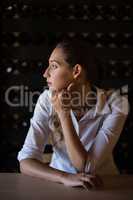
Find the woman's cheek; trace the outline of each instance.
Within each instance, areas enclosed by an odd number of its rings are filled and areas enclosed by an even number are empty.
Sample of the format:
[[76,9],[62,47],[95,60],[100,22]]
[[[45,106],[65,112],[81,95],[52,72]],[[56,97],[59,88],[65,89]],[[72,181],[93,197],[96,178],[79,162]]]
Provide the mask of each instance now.
[[70,73],[66,72],[68,71],[65,71],[55,74],[54,75],[52,79],[53,79],[53,87],[55,87],[55,89],[60,90],[61,90],[68,87],[69,83],[70,83],[72,78],[71,79]]

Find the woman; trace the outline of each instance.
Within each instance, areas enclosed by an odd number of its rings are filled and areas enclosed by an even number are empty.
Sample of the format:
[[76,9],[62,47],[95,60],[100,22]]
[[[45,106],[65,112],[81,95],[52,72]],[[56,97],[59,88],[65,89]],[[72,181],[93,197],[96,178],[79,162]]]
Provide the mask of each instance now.
[[[75,40],[65,40],[57,44],[57,45],[50,56],[49,61],[49,65],[44,74],[44,76],[47,80],[49,90],[45,90],[40,96],[37,102],[29,130],[24,144],[22,149],[18,155],[18,159],[20,162],[20,169],[22,173],[56,182],[62,183],[69,186],[85,186],[87,182],[90,187],[100,186],[101,182],[96,174],[117,174],[118,171],[113,160],[112,152],[121,132],[127,116],[128,110],[124,109],[128,107],[127,99],[120,96],[119,92],[105,91],[94,86],[94,82],[97,77],[96,65],[95,67],[92,51],[89,48],[83,41]],[[49,166],[48,166],[42,162],[42,155],[49,136],[52,138],[53,150],[54,152]]]

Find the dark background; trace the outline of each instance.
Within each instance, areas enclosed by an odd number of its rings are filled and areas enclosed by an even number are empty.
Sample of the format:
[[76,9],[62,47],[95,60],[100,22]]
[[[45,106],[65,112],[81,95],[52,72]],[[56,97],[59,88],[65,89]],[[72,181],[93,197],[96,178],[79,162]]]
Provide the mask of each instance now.
[[[92,0],[94,1],[84,0],[79,1],[73,0],[32,0],[4,0],[0,8],[2,27],[2,31],[0,35],[1,41],[0,77],[0,103],[1,107],[0,126],[0,172],[19,172],[19,166],[16,158],[18,152],[21,148],[25,138],[33,111],[29,109],[29,97],[26,104],[12,107],[6,103],[5,96],[6,92],[13,86],[17,86],[18,89],[11,90],[9,98],[15,104],[19,103],[21,98],[20,89],[24,88],[25,94],[34,94],[33,102],[35,103],[38,97],[38,94],[42,92],[46,84],[42,76],[43,72],[47,66],[47,61],[49,53],[54,42],[63,36],[71,38],[76,37],[84,38],[96,51],[97,57],[97,64],[99,68],[99,75],[98,86],[108,88],[108,87],[119,88],[126,85],[124,95],[128,95],[130,106],[130,112],[120,138],[114,151],[114,157],[117,165],[121,173],[133,173],[133,158],[132,154],[133,142],[133,85],[133,25],[133,4],[131,0],[124,1],[120,0]],[[45,153],[52,152],[51,146],[47,145]]]

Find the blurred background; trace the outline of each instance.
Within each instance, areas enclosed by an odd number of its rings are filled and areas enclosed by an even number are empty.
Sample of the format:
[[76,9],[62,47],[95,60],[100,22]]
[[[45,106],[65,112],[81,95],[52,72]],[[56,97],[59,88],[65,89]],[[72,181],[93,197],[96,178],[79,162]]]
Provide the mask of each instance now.
[[[19,150],[21,149],[29,127],[30,119],[33,113],[35,104],[39,96],[44,89],[46,83],[42,75],[47,66],[48,57],[54,42],[64,36],[69,38],[80,37],[85,40],[95,49],[97,56],[97,63],[99,70],[99,77],[97,85],[105,88],[112,87],[120,90],[122,95],[128,95],[130,106],[130,111],[120,138],[114,150],[114,158],[119,169],[122,174],[128,173],[129,174],[133,173],[133,157],[132,155],[133,141],[133,56],[133,2],[129,0],[55,0],[4,0],[0,8],[2,26],[2,30],[0,34],[1,42],[0,77],[0,103],[1,107],[0,124],[0,172],[19,172],[19,165],[16,157]],[[48,143],[43,155],[51,155],[52,151],[52,146]],[[49,162],[47,159],[45,162]]]

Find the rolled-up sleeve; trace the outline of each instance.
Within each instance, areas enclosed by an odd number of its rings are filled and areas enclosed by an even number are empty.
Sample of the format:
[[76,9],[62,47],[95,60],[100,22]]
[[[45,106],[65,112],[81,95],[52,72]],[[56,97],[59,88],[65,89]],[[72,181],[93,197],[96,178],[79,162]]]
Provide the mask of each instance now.
[[117,142],[121,133],[127,117],[129,110],[129,106],[128,101],[126,97],[117,97],[112,103],[112,112],[106,116],[105,115],[105,119],[103,121],[102,125],[99,130],[92,146],[89,152],[88,153],[88,158],[86,162],[85,168],[85,172],[88,173],[97,173],[98,170],[107,158],[108,157],[112,154],[113,149]]
[[44,91],[40,96],[35,107],[34,113],[32,118],[30,121],[30,127],[27,135],[23,146],[21,150],[19,151],[17,159],[20,161],[27,158],[32,158],[40,160],[42,160],[42,157],[44,149],[48,139],[49,132],[50,132],[48,124],[50,109],[49,111],[49,106],[48,91]]

